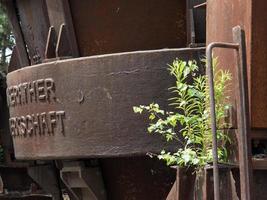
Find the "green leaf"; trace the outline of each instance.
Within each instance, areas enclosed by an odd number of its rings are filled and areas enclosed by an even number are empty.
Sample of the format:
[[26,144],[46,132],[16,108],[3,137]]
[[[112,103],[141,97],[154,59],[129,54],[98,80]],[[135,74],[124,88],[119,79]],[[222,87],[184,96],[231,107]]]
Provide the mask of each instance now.
[[135,106],[133,108],[134,113],[138,113],[142,114],[143,110],[142,108]]
[[150,121],[151,120],[154,120],[156,117],[152,112],[149,116]]

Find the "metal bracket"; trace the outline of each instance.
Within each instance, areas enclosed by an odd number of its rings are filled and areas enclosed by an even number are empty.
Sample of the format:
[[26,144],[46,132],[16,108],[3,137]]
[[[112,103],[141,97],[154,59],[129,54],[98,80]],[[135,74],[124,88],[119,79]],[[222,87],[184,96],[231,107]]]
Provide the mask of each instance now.
[[60,188],[57,181],[55,172],[55,168],[51,165],[49,164],[44,165],[32,166],[27,168],[29,176],[36,182],[40,185],[42,189],[53,196],[53,200],[60,200],[61,198],[61,193]]
[[249,120],[248,98],[247,89],[247,76],[246,71],[247,67],[246,62],[245,37],[244,32],[239,25],[233,28],[233,39],[234,43],[215,42],[208,45],[206,50],[207,64],[207,71],[209,80],[210,92],[211,123],[211,127],[213,139],[212,138],[213,163],[214,185],[214,200],[220,200],[219,189],[219,179],[218,156],[217,148],[218,146],[217,142],[216,123],[215,105],[214,88],[213,63],[212,60],[212,49],[217,48],[234,49],[236,53],[237,57],[237,66],[238,82],[237,82],[239,90],[237,92],[237,111],[239,112],[237,116],[238,133],[239,141],[238,139],[239,155],[240,183],[241,185],[241,199],[246,200],[251,200],[251,181],[252,177],[251,168],[251,159],[249,159],[250,150],[250,146],[248,142]]
[[56,32],[54,26],[51,26],[49,29],[46,45],[45,52],[45,59],[49,59],[57,57],[56,56],[55,51],[57,43],[57,39]]
[[61,24],[58,35],[58,37],[54,27],[52,25],[49,29],[46,45],[45,54],[45,62],[53,60],[57,60],[62,59],[72,58],[73,56],[71,51],[71,47],[69,41],[66,25],[65,24]]
[[83,163],[79,162],[62,162],[63,166],[60,172],[60,176],[62,180],[66,186],[72,194],[73,197],[78,200],[106,200],[106,193],[105,191],[101,173],[98,167],[87,167],[83,166]]

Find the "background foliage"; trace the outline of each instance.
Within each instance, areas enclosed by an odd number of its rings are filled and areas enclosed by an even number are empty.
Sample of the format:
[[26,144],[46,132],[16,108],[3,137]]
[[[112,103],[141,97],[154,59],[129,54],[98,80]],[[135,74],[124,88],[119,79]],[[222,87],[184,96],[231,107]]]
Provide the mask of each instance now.
[[14,37],[13,37],[11,29],[9,25],[5,10],[1,4],[0,5],[0,71],[7,71],[7,66],[10,59],[11,50],[14,44]]

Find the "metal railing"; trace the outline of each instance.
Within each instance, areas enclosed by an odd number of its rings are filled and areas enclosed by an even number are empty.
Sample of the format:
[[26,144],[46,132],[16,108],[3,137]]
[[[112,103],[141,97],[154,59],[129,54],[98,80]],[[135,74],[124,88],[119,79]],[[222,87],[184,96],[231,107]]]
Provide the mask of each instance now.
[[212,142],[213,164],[214,193],[214,200],[220,200],[220,192],[219,171],[218,148],[216,118],[215,102],[214,89],[214,81],[213,66],[212,57],[213,49],[215,48],[234,49],[236,53],[237,59],[237,76],[238,81],[237,102],[237,107],[238,137],[239,137],[238,141],[240,180],[240,190],[242,200],[251,200],[251,163],[251,159],[249,159],[250,149],[250,145],[248,142],[249,118],[248,100],[247,87],[247,76],[246,72],[247,66],[246,61],[245,40],[244,31],[238,26],[233,28],[233,43],[214,42],[208,45],[206,50],[207,66],[207,71],[210,89],[210,98],[211,120]]

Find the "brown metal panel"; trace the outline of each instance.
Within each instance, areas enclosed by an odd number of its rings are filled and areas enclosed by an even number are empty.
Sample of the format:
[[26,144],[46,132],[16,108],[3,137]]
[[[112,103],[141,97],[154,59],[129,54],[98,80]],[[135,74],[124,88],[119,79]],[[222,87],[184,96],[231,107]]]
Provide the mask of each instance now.
[[186,0],[170,0],[166,1],[158,0],[115,0],[111,1],[99,0],[92,0],[88,1],[80,0],[70,0],[70,5],[76,34],[81,56],[93,55],[111,53],[130,51],[155,49],[177,47],[186,47]]
[[[250,97],[251,123],[252,128],[267,128],[267,118],[265,117],[267,113],[267,103],[266,99],[267,95],[267,81],[266,77],[267,71],[265,66],[267,58],[267,41],[266,37],[267,33],[267,16],[263,14],[267,8],[267,2],[263,0],[252,1],[250,0],[245,0],[241,2],[237,0],[232,0],[216,1],[208,0],[207,31],[207,39],[208,43],[214,41],[231,42],[231,28],[236,25],[241,25],[244,29],[246,33],[247,56],[248,70],[248,81]],[[227,52],[222,52],[221,50],[216,52],[220,59],[221,66],[232,69],[234,58],[232,54]]]
[[[211,0],[207,0],[207,44],[214,42],[232,42],[232,28],[237,25],[240,25],[243,30],[245,30],[246,35],[247,57],[247,66],[248,76],[249,94],[250,92],[250,80],[251,72],[250,74],[251,58],[251,53],[250,55],[251,47],[251,0],[243,0],[242,2],[238,0],[223,0],[219,1]],[[216,50],[214,55],[218,56],[219,60],[220,68],[229,70],[233,74],[233,78],[231,92],[232,103],[235,108],[236,96],[235,92],[238,89],[235,84],[237,80],[236,71],[235,69],[236,61],[234,54],[234,51],[221,49]]]
[[40,63],[45,57],[45,51],[47,36],[49,28],[49,24],[46,5],[44,0],[17,0],[17,4],[22,30],[28,50],[29,55],[31,63],[32,64]]
[[167,100],[171,95],[168,88],[174,84],[167,70],[167,63],[171,63],[177,57],[181,59],[199,59],[204,49],[168,49],[150,51],[115,54],[82,58],[70,60],[53,62],[29,67],[9,73],[7,78],[8,86],[8,96],[11,116],[10,125],[13,138],[16,157],[22,159],[36,159],[108,156],[116,156],[142,154],[149,152],[157,152],[164,147],[168,147],[160,136],[149,136],[146,132],[147,121],[144,121],[144,116],[139,116],[133,113],[132,106],[154,102],[167,106]]
[[251,99],[252,123],[252,127],[257,128],[267,128],[267,95],[267,45],[267,15],[265,14],[267,9],[267,0],[257,0],[252,2],[252,31],[251,44],[252,42],[251,51]]

